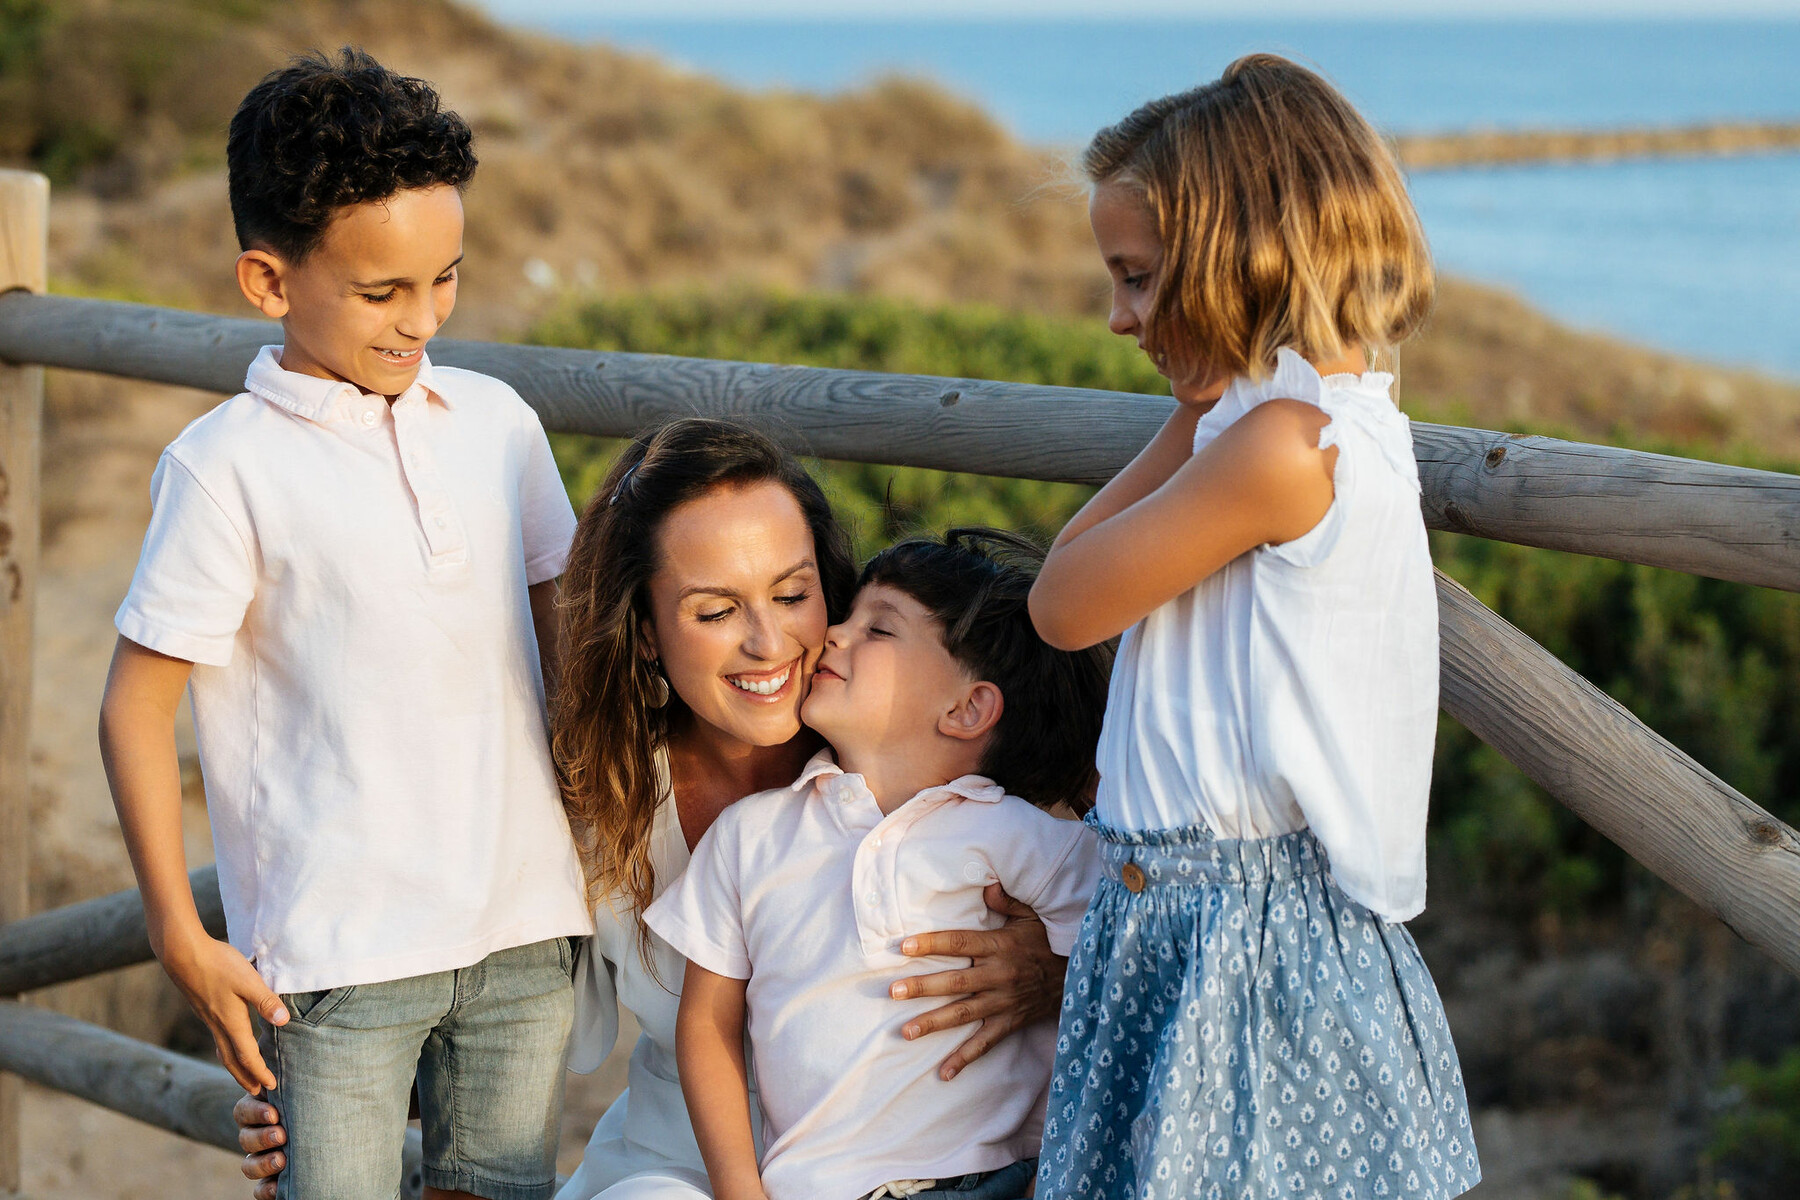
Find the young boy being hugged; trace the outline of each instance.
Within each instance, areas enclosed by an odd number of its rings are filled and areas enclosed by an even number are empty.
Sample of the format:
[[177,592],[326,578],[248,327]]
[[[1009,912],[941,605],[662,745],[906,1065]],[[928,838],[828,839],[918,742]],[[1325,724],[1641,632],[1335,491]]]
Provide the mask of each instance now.
[[[941,1045],[902,1037],[903,1022],[938,1003],[927,997],[897,1017],[889,989],[919,965],[900,953],[905,938],[937,929],[995,927],[1001,919],[984,905],[983,888],[994,882],[1037,911],[1057,952],[1066,954],[1099,875],[1096,842],[1080,823],[1057,820],[1006,790],[997,779],[1041,804],[1087,804],[1110,656],[1103,648],[1065,654],[1038,639],[1025,608],[1039,552],[1009,534],[966,530],[892,546],[867,565],[849,617],[829,631],[801,716],[830,742],[791,786],[746,798],[726,809],[702,839],[686,872],[645,913],[646,922],[689,959],[677,1025],[681,1084],[718,1200],[847,1200],[867,1194],[1009,1200],[1030,1188],[1054,1046],[1049,1022],[1003,1041],[949,1082],[940,1075]],[[767,1120],[768,1147],[758,1163],[746,1098],[745,1023]]]
[[[504,1200],[550,1196],[571,1000],[569,939],[592,929],[581,876],[546,747],[543,681],[554,660],[554,591],[575,521],[535,413],[499,380],[429,364],[424,348],[454,307],[463,233],[462,191],[476,168],[469,129],[429,88],[347,48],[335,59],[308,55],[261,81],[232,120],[227,151],[241,290],[257,309],[283,323],[283,345],[263,347],[241,393],[189,426],[164,452],[152,482],[153,512],[137,572],[115,620],[120,634],[101,714],[101,747],[159,960],[213,1033],[225,1066],[252,1093],[267,1088],[292,1136],[280,1195],[310,1198],[394,1194],[411,1086],[418,1076],[428,1187]],[[173,719],[183,688],[191,692],[230,944],[205,934],[186,883]],[[265,1060],[252,1030],[251,1007],[274,1027]]]

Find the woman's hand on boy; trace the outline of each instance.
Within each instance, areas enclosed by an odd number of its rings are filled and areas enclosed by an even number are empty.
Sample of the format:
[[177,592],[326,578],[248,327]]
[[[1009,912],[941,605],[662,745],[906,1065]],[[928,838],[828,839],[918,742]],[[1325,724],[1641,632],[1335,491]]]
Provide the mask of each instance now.
[[901,1033],[910,1040],[943,1030],[979,1023],[974,1031],[939,1066],[939,1076],[947,1081],[1010,1034],[1054,1015],[1059,1007],[1068,960],[1052,952],[1045,929],[1034,910],[1010,896],[996,883],[983,893],[989,908],[1008,917],[1007,923],[997,930],[942,931],[907,937],[900,950],[908,956],[940,955],[971,958],[970,967],[912,977],[895,983],[890,992],[894,999],[955,995],[960,999],[908,1021]]
[[233,1109],[232,1118],[239,1127],[238,1142],[245,1155],[241,1170],[245,1177],[258,1183],[252,1194],[255,1200],[275,1200],[277,1186],[274,1178],[285,1166],[285,1154],[278,1148],[285,1144],[286,1133],[279,1123],[279,1114],[274,1107],[256,1096],[246,1095],[238,1100]]
[[277,995],[267,987],[248,960],[230,945],[202,933],[197,936],[174,939],[160,948],[163,967],[212,1034],[223,1066],[244,1089],[252,1094],[275,1087],[277,1082],[261,1055],[250,1014],[253,1010],[271,1025],[285,1025],[289,1014]]

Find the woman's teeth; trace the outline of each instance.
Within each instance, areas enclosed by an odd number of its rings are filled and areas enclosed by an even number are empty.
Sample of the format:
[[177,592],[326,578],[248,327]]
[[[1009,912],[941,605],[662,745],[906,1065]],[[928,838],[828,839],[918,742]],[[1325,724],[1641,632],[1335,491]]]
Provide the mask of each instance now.
[[404,363],[413,361],[420,353],[417,349],[405,351],[396,351],[377,348],[376,353],[388,361],[396,363]]
[[781,690],[789,679],[792,671],[791,666],[778,675],[765,680],[750,680],[733,676],[726,677],[731,684],[741,690],[760,695],[771,695]]

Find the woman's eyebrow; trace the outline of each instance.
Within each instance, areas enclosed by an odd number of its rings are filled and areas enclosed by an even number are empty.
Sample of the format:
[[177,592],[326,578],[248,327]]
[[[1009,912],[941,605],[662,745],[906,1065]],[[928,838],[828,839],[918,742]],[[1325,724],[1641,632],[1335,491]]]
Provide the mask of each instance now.
[[807,570],[816,570],[816,565],[811,558],[800,561],[773,578],[773,583],[778,584],[797,574]]
[[[730,587],[695,584],[681,589],[676,598],[680,601],[692,595],[709,595],[735,599],[741,594],[738,590]],[[771,582],[771,586],[778,584],[804,571],[817,569],[811,558],[804,559],[776,575]]]

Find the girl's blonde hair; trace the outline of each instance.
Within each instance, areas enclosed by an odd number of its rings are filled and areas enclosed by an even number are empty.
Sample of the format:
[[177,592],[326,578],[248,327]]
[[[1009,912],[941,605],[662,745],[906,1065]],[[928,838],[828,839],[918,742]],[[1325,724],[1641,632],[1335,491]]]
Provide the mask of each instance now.
[[1396,162],[1386,143],[1338,92],[1317,74],[1275,55],[1255,54],[1236,59],[1216,82],[1150,102],[1096,135],[1081,157],[1082,168],[1093,185],[1121,184],[1140,192],[1157,222],[1163,255],[1145,346],[1178,373],[1199,370],[1262,378],[1272,371],[1277,350],[1287,345],[1311,361],[1334,358],[1357,346],[1376,356],[1414,333],[1430,309],[1435,280],[1426,242]]

